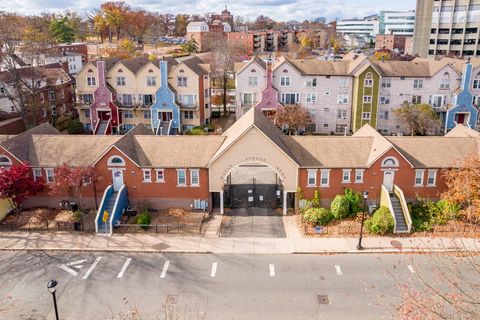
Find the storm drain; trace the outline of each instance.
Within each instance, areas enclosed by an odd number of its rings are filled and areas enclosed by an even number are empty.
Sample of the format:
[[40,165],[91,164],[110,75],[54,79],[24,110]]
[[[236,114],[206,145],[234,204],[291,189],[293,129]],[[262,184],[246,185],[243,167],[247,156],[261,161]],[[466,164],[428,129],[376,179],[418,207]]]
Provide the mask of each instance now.
[[329,304],[329,300],[327,295],[317,295],[317,297],[319,304],[324,305],[325,305]]

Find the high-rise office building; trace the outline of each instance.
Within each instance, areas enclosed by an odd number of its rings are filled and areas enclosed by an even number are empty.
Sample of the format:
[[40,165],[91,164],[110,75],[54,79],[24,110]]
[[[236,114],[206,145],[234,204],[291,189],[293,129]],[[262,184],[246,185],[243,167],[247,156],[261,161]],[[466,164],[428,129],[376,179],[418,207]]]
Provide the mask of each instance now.
[[480,56],[479,38],[480,24],[480,0],[417,0],[414,40],[414,49],[413,53],[423,57],[429,57],[450,55],[461,57],[473,57]]
[[384,35],[392,35],[413,36],[414,32],[415,18],[415,11],[381,11],[379,17],[380,24],[379,25],[379,34]]

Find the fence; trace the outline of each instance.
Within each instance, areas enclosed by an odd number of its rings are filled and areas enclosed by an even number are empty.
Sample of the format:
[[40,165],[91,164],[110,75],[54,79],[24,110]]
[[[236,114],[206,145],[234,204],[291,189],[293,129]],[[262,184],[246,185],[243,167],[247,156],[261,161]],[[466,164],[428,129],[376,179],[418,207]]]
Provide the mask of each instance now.
[[84,231],[84,226],[82,222],[74,222],[52,221],[44,221],[46,222],[31,223],[29,222],[25,224],[23,223],[0,223],[0,231],[7,231],[11,232],[16,231]]
[[149,225],[127,224],[116,224],[114,227],[114,233],[119,233],[123,234],[130,233],[139,233],[162,234],[170,234],[193,235],[201,235],[205,224],[211,217],[209,213],[208,215],[204,216],[200,222],[196,223],[172,224],[153,224]]

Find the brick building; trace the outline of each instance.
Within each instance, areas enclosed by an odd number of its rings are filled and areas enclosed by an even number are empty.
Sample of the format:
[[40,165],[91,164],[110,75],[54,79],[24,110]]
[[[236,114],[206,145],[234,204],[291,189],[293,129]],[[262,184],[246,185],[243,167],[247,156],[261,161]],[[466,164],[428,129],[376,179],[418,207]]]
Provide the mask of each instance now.
[[[460,125],[445,137],[384,137],[367,124],[351,137],[319,136],[286,136],[254,107],[220,136],[155,136],[142,124],[123,136],[78,136],[60,135],[51,125],[45,124],[16,136],[0,136],[0,167],[7,168],[20,162],[31,164],[34,179],[44,178],[48,183],[55,180],[55,169],[65,163],[75,167],[93,166],[99,183],[86,186],[83,206],[98,207],[97,230],[103,230],[100,214],[105,210],[111,213],[106,229],[108,233],[120,218],[128,201],[137,206],[147,200],[153,208],[181,207],[212,210],[217,207],[222,214],[225,207],[254,207],[282,208],[284,214],[294,206],[297,190],[301,190],[305,199],[312,198],[315,191],[320,191],[323,206],[328,205],[337,194],[342,194],[345,188],[369,192],[368,204],[387,205],[395,216],[396,226],[405,224],[405,229],[395,228],[396,232],[408,232],[412,224],[406,201],[415,201],[417,197],[436,199],[446,190],[443,170],[458,166],[458,161],[478,152],[480,145],[480,134]],[[25,206],[58,206],[58,201],[70,198],[65,194],[51,195],[46,193],[29,199]],[[403,209],[394,209],[391,203],[396,199]]]
[[375,50],[384,50],[397,51],[400,53],[405,53],[406,46],[406,42],[408,37],[399,35],[395,35],[391,34],[393,35],[378,35],[376,36],[375,45]]

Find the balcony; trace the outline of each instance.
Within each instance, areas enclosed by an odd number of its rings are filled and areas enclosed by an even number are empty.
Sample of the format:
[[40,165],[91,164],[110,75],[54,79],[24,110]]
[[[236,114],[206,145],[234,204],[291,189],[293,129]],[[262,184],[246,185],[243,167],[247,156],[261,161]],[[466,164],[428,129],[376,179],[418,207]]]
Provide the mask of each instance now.
[[181,111],[182,110],[191,110],[189,111],[197,110],[199,108],[199,104],[197,103],[187,104],[179,102],[176,103],[180,106]]

